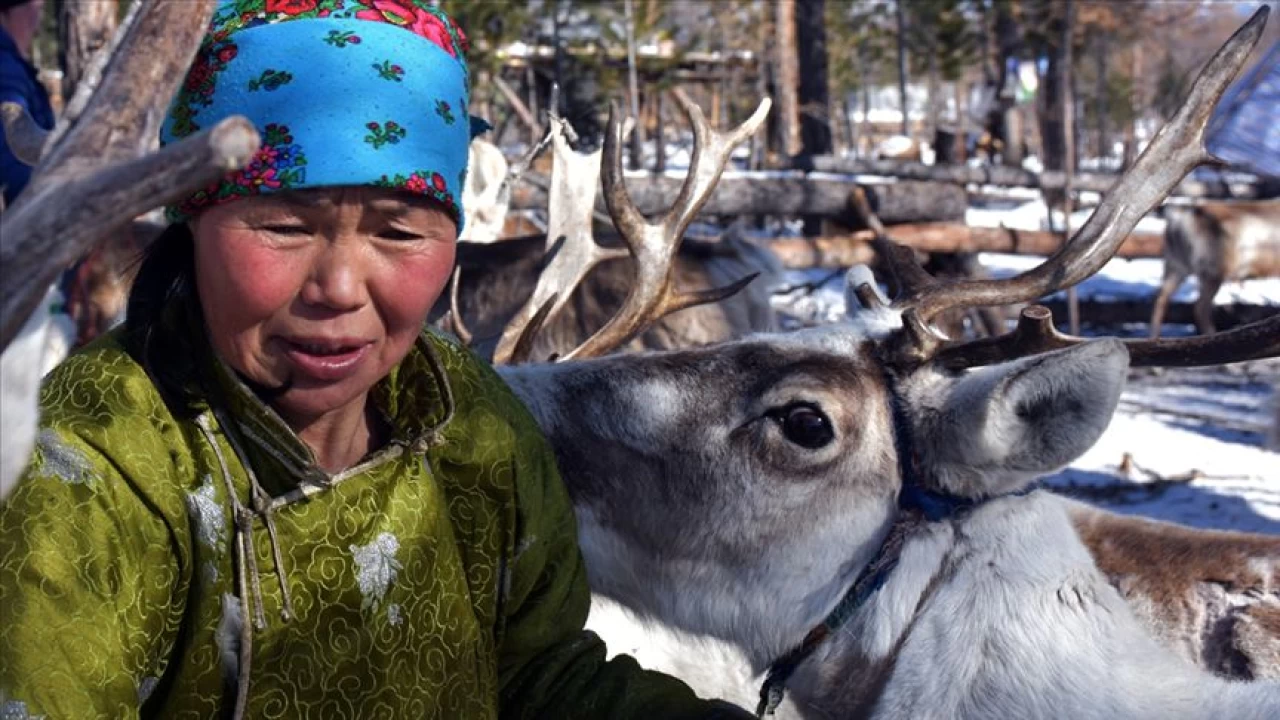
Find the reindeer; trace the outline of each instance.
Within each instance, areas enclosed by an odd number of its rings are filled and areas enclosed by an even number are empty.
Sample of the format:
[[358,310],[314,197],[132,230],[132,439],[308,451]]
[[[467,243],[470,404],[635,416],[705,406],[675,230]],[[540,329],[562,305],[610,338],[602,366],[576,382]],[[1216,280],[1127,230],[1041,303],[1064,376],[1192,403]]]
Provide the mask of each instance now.
[[1200,333],[1213,333],[1215,328],[1212,316],[1214,298],[1223,282],[1262,277],[1280,276],[1280,200],[1224,202],[1207,201],[1192,205],[1165,205],[1163,211],[1167,221],[1163,249],[1164,268],[1163,279],[1154,303],[1149,337],[1159,339],[1168,302],[1173,294],[1188,276],[1195,275],[1200,285],[1194,307],[1194,321]]
[[[933,280],[876,223],[877,241],[903,290],[892,304],[880,296],[867,270],[851,273],[846,295],[853,312],[846,325],[756,337],[705,348],[502,368],[503,375],[529,406],[550,438],[579,513],[581,537],[593,589],[643,616],[728,642],[743,652],[755,671],[769,669],[759,711],[770,712],[788,686],[805,717],[1274,717],[1280,709],[1280,684],[1228,682],[1180,658],[1157,623],[1177,613],[1151,610],[1142,604],[1178,600],[1216,580],[1253,582],[1268,600],[1236,616],[1238,652],[1275,650],[1280,540],[1233,535],[1196,536],[1167,525],[1126,522],[1037,489],[1032,481],[1080,456],[1106,428],[1130,367],[1214,364],[1280,355],[1280,316],[1202,338],[1156,341],[1087,340],[1060,335],[1044,307],[1026,308],[1012,334],[968,343],[946,340],[930,324],[944,309],[1026,302],[1080,282],[1100,270],[1139,219],[1192,167],[1209,159],[1202,136],[1211,109],[1259,36],[1267,13],[1264,8],[1208,63],[1185,105],[1065,248],[1029,272],[1009,279],[950,284]],[[646,227],[620,189],[621,134],[613,122],[605,144],[607,198],[625,236]],[[1184,560],[1202,580],[1162,568],[1199,543],[1201,551]],[[635,315],[623,337],[644,326],[643,313]],[[655,298],[628,304],[662,307],[660,287]],[[1210,566],[1221,556],[1235,569]]]
[[[1027,479],[1082,452],[1110,418],[1126,365],[1211,363],[1278,354],[1276,317],[1211,337],[1126,345],[1114,340],[1084,342],[1054,334],[1047,311],[1030,307],[1013,334],[969,344],[945,342],[929,326],[941,308],[1030,300],[1096,272],[1144,211],[1205,155],[1200,140],[1208,111],[1260,32],[1262,12],[1207,68],[1184,111],[1162,133],[1072,243],[1041,267],[1013,279],[946,286],[934,283],[880,239],[903,282],[900,300],[886,307],[862,273],[852,282],[850,307],[871,305],[842,326],[754,337],[697,349],[595,358],[626,342],[664,314],[728,292],[676,292],[670,263],[681,235],[711,191],[730,150],[760,123],[720,135],[700,126],[690,175],[673,211],[649,223],[626,197],[621,178],[621,128],[613,121],[606,139],[605,198],[639,274],[617,316],[556,364],[509,365],[500,369],[547,431],[580,514],[583,544],[594,588],[642,613],[732,642],[760,669],[831,611],[887,536],[899,537],[897,566],[847,625],[797,669],[790,686],[804,707],[875,708],[880,716],[922,699],[910,681],[935,682],[937,713],[982,714],[983,706],[956,707],[953,699],[968,692],[997,703],[988,714],[1035,715],[1027,683],[1002,683],[993,663],[1023,681],[1034,670],[1050,714],[1125,715],[1126,706],[1095,706],[1151,677],[1172,693],[1211,692],[1229,716],[1248,717],[1246,704],[1275,690],[1265,686],[1223,685],[1176,662],[1148,636],[1098,567],[1147,578],[1156,591],[1132,582],[1130,597],[1159,601],[1182,585],[1197,587],[1200,562],[1171,579],[1151,567],[1172,558],[1150,550],[1189,542],[1159,526],[1086,509],[1042,491],[1019,494]],[[76,257],[112,225],[207,183],[252,154],[257,135],[236,118],[181,145],[138,159],[138,139],[155,133],[146,123],[164,107],[211,11],[209,0],[154,0],[135,6],[118,53],[100,82],[99,110],[89,109],[42,160],[30,193],[0,219],[0,261],[23,272],[4,274],[0,346],[6,347],[65,257]],[[1274,579],[1278,549],[1273,538],[1232,538],[1218,546],[1233,551],[1207,580],[1252,570]],[[971,501],[967,512],[893,535],[899,497],[929,498],[925,491]],[[540,283],[538,311],[518,322],[513,360],[526,358],[559,293]],[[35,395],[4,399],[18,425],[36,427]],[[1097,621],[1100,607],[1122,643],[1087,624],[1050,636],[1072,619]],[[580,276],[557,253],[543,276],[562,281]],[[1155,713],[1171,701],[1138,687],[1153,703],[1128,714]],[[1105,518],[1092,527],[1089,555],[1080,539],[1081,518]],[[102,183],[104,177],[144,178],[142,185]],[[1019,634],[1029,618],[1042,634]],[[1098,674],[1103,651],[1114,666]],[[132,84],[154,73],[159,85]],[[987,658],[984,647],[1007,653]]]

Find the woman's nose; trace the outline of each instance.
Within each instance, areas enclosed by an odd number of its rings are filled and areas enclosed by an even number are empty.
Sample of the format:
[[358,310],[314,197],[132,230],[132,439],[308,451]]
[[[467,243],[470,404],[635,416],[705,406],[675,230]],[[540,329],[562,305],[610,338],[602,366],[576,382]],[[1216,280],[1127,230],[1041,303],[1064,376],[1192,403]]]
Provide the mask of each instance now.
[[302,291],[302,300],[309,305],[337,311],[351,311],[363,306],[368,300],[368,295],[362,255],[359,242],[343,239],[337,239],[327,243],[315,258],[312,269]]

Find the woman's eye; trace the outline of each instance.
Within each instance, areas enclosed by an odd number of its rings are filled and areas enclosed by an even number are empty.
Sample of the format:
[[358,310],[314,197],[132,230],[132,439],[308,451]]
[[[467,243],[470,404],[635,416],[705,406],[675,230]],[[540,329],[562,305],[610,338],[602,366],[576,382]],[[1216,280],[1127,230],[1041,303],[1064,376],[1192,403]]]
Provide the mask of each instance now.
[[777,424],[788,441],[807,449],[820,449],[834,440],[834,431],[831,421],[816,406],[806,403],[796,403],[770,411],[767,416]]
[[423,236],[419,234],[402,230],[394,229],[387,229],[378,233],[378,237],[388,240],[399,241],[409,241],[420,240]]
[[261,229],[272,234],[279,235],[296,237],[310,234],[309,228],[299,225],[273,224],[263,226],[262,225]]

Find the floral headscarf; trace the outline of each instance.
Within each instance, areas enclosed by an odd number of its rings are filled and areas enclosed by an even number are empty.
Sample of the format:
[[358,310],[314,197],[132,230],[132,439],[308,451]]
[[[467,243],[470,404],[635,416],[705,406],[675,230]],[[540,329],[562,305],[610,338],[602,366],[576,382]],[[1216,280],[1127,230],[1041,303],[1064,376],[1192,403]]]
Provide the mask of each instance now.
[[250,118],[262,136],[263,145],[247,167],[194,194],[168,212],[172,221],[186,220],[205,208],[243,197],[290,189],[361,185],[389,187],[435,199],[453,214],[461,230],[463,219],[461,200],[473,123],[468,116],[469,88],[465,36],[449,17],[425,0],[221,0],[196,58],[162,128],[161,144],[170,144],[237,114]]

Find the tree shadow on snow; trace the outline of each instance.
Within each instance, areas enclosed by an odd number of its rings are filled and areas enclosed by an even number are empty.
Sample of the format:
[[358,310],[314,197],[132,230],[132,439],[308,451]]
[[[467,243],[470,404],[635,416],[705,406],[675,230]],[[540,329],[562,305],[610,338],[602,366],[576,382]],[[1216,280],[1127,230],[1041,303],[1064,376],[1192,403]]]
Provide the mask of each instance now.
[[1198,422],[1159,415],[1155,418],[1168,427],[1195,433],[1216,440],[1228,443],[1257,447],[1264,447],[1264,434],[1262,430],[1250,430],[1224,427],[1205,422]]
[[[1176,480],[1158,480],[1147,482],[1135,482],[1119,475],[1091,470],[1067,469],[1041,481],[1047,489],[1118,513],[1134,515],[1205,529],[1238,531],[1280,535],[1280,522],[1257,513],[1245,497],[1219,492],[1220,488]],[[1280,507],[1280,489],[1249,483],[1248,488],[1256,503]]]

